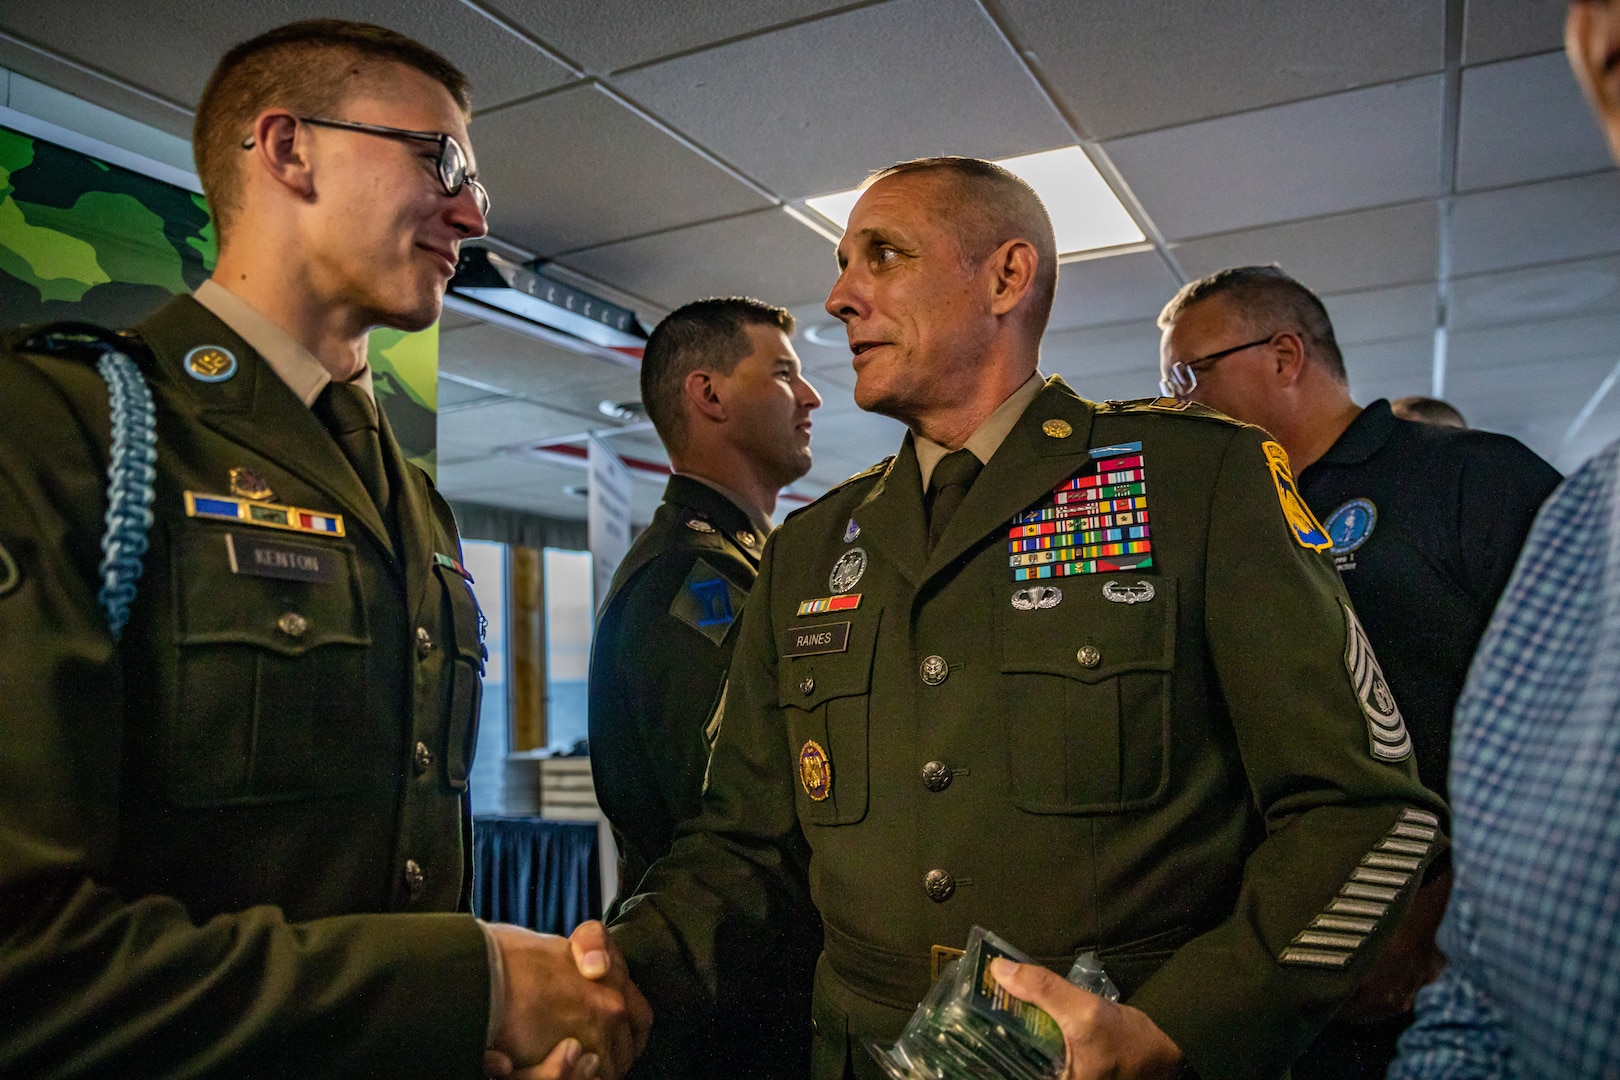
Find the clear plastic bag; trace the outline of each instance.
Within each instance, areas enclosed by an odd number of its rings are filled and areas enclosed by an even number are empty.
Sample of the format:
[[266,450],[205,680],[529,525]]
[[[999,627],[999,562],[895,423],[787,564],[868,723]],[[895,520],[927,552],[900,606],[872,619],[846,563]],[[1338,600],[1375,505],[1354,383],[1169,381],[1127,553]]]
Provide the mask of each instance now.
[[[1057,1080],[1064,1070],[1066,1057],[1062,1035],[1055,1021],[1044,1010],[1011,996],[990,974],[989,964],[996,957],[1029,964],[1028,956],[984,928],[972,928],[964,956],[949,963],[896,1040],[889,1048],[867,1039],[866,1046],[890,1080]],[[1078,957],[1068,976],[1070,982],[1115,1002],[1120,996],[1093,952]]]

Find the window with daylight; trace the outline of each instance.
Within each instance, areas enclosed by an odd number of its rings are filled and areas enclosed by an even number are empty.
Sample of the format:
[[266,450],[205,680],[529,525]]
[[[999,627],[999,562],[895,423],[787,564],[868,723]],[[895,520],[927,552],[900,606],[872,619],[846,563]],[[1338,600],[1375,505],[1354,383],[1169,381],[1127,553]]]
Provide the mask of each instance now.
[[588,735],[588,672],[594,620],[592,588],[592,557],[590,552],[547,548],[543,552],[547,697],[546,709],[547,747],[553,751],[566,752]]
[[480,540],[463,540],[463,563],[474,580],[472,589],[486,620],[484,647],[488,649],[476,749],[469,785],[473,813],[480,814],[502,811],[505,759],[510,744],[508,683],[509,591],[509,554],[507,544]]

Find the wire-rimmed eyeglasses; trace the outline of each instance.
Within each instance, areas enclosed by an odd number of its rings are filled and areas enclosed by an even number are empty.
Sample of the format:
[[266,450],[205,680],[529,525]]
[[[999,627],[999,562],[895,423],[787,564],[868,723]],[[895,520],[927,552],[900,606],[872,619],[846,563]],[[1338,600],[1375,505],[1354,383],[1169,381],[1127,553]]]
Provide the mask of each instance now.
[[1198,385],[1198,371],[1207,369],[1223,358],[1245,350],[1269,343],[1278,335],[1274,333],[1268,337],[1246,343],[1200,357],[1188,362],[1175,362],[1171,364],[1166,376],[1160,380],[1159,386],[1163,396],[1186,400]]
[[[466,152],[451,134],[439,132],[418,131],[344,120],[307,117],[297,117],[299,122],[317,126],[353,131],[397,139],[433,142],[439,146],[437,172],[445,193],[452,198],[458,195],[464,186],[471,187],[475,202],[481,214],[488,217],[490,201],[486,190],[474,173],[469,172]],[[255,140],[250,137],[241,144],[243,149],[252,149]]]

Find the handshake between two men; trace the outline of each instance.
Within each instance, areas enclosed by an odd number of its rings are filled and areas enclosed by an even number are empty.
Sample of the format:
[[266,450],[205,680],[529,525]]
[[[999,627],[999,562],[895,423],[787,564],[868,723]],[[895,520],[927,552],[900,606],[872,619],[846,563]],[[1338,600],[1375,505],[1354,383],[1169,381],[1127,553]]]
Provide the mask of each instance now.
[[491,1048],[485,1055],[486,1074],[516,1080],[616,1080],[627,1072],[645,1047],[652,1022],[652,1009],[630,979],[624,959],[601,921],[582,923],[569,938],[544,935],[506,924],[488,924],[499,955],[504,990]]

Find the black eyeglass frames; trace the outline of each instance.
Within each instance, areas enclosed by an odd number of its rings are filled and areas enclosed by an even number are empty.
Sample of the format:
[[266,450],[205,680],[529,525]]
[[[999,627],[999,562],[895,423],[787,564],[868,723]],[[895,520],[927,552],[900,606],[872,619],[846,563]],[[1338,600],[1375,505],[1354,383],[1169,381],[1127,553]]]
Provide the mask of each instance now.
[[1268,337],[1236,346],[1200,357],[1188,362],[1173,362],[1166,377],[1160,380],[1159,387],[1163,396],[1184,400],[1189,397],[1198,384],[1197,372],[1208,368],[1223,358],[1245,350],[1270,343],[1278,334],[1274,333]]
[[[297,117],[299,122],[311,125],[358,132],[396,139],[434,142],[440,147],[437,165],[438,175],[446,195],[453,198],[459,194],[464,186],[470,186],[480,213],[487,217],[490,203],[487,191],[475,175],[469,172],[466,153],[457,140],[447,133],[418,131],[344,120],[308,117]],[[252,149],[255,140],[250,137],[241,144],[243,149]]]

